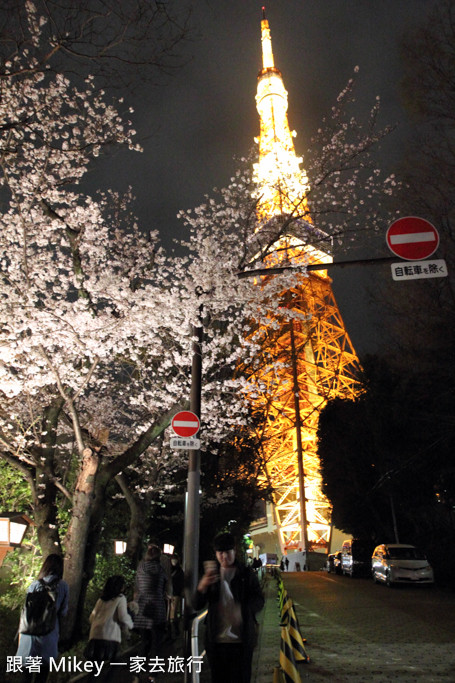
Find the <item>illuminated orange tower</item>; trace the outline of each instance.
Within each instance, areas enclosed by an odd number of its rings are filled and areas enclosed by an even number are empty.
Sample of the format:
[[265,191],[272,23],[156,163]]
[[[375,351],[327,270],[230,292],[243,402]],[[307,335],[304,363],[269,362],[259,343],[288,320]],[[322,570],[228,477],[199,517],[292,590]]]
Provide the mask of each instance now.
[[[254,369],[250,371],[250,380],[254,388],[254,404],[266,417],[262,432],[264,475],[273,489],[274,522],[279,535],[281,553],[291,550],[325,551],[329,545],[331,525],[331,506],[323,494],[316,435],[320,411],[329,399],[336,397],[353,398],[358,392],[356,377],[358,362],[332,291],[331,282],[326,270],[302,273],[296,286],[282,293],[280,304],[286,314],[273,313],[270,325],[263,325],[254,333],[262,348]],[[281,72],[275,67],[269,26],[264,9],[261,23],[263,67],[259,73],[256,100],[260,121],[260,134],[256,141],[258,145],[258,161],[254,166],[254,176],[257,187],[257,233],[276,223],[287,226],[274,245],[273,265],[288,263],[290,258],[296,263],[328,263],[332,258],[317,245],[328,242],[328,237],[313,225],[307,201],[309,187],[306,172],[301,168],[302,160],[296,155],[287,117],[287,95]]]

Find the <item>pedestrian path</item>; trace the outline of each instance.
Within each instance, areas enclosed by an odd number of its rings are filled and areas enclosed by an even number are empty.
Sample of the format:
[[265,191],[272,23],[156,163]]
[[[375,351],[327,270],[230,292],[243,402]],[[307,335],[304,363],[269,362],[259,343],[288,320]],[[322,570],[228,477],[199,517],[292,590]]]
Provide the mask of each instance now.
[[280,644],[281,631],[280,630],[280,615],[277,594],[277,584],[276,579],[269,575],[266,575],[263,586],[265,601],[264,608],[258,616],[259,627],[258,644],[253,656],[252,679],[252,683],[273,683],[273,676],[274,668],[279,666]]
[[[258,635],[258,645],[254,652],[251,683],[273,683],[274,677],[274,668],[279,666],[281,630],[280,626],[280,612],[277,594],[277,580],[268,573],[263,580],[263,588],[265,600],[264,608],[258,615],[259,630]],[[135,679],[134,674],[127,671],[127,667],[114,667],[110,666],[107,676],[103,679],[103,683],[132,683]],[[164,644],[163,658],[167,662],[178,657],[183,657],[183,639],[181,634],[176,640],[167,639]],[[166,671],[158,675],[157,680],[161,683],[183,683],[183,674]],[[199,683],[210,683],[210,671],[206,659],[204,658],[199,676]],[[134,645],[123,651],[120,659],[127,661],[137,653]],[[68,683],[87,683],[91,679],[86,675],[80,675],[72,678]],[[149,674],[138,677],[140,682],[149,680]],[[201,641],[200,652],[204,649]]]

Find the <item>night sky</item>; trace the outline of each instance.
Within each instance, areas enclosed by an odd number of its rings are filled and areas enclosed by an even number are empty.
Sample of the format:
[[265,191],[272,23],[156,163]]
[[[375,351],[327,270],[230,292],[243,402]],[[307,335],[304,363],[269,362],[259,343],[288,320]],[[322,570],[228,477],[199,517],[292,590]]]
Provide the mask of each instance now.
[[[196,0],[192,15],[190,39],[181,46],[181,53],[189,63],[156,86],[143,87],[134,97],[126,96],[135,108],[134,125],[144,149],[142,154],[122,153],[102,164],[95,173],[97,184],[122,190],[130,183],[137,198],[137,212],[143,228],[159,230],[164,244],[171,249],[173,239],[185,237],[185,230],[176,217],[177,211],[198,206],[214,187],[226,187],[236,166],[233,156],[247,155],[259,130],[259,120],[255,105],[256,80],[261,64],[260,24],[261,3],[254,0]],[[391,165],[399,156],[402,142],[410,133],[401,105],[399,86],[401,75],[399,44],[402,35],[423,21],[433,2],[428,0],[270,0],[265,5],[270,26],[276,66],[281,70],[289,98],[288,116],[291,129],[297,130],[296,153],[303,154],[323,117],[327,115],[357,65],[360,69],[357,92],[358,117],[369,110],[378,94],[382,102],[381,122],[399,124],[385,144],[380,159],[382,165]],[[368,285],[372,275],[365,267],[334,273],[334,290],[349,332],[359,353],[373,351],[381,340],[374,326],[380,318],[380,312],[368,304]],[[384,238],[350,256],[390,255],[386,246]],[[384,277],[390,278],[390,268],[383,266]]]

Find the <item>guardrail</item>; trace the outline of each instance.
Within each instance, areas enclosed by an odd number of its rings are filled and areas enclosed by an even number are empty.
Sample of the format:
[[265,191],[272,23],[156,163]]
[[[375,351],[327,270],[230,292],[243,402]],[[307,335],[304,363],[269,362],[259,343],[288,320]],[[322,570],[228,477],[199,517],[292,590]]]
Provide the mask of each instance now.
[[[206,609],[196,615],[193,620],[191,630],[191,653],[193,657],[197,657],[206,655],[204,650],[201,654],[199,651],[199,628],[200,622],[204,619],[207,614],[208,609]],[[200,679],[200,675],[197,667],[193,667],[192,674],[192,683],[199,683]]]

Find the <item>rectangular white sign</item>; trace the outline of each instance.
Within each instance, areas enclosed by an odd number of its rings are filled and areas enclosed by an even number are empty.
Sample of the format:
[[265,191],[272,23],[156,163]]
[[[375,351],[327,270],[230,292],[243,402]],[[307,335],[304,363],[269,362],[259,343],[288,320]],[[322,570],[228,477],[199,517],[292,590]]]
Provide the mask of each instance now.
[[435,259],[431,260],[419,261],[409,262],[411,261],[394,263],[391,266],[393,280],[397,281],[428,278],[443,277],[447,277],[448,273],[446,263],[444,259]]
[[201,443],[199,439],[192,437],[172,437],[170,440],[170,445],[171,449],[181,449],[196,450],[200,448]]

